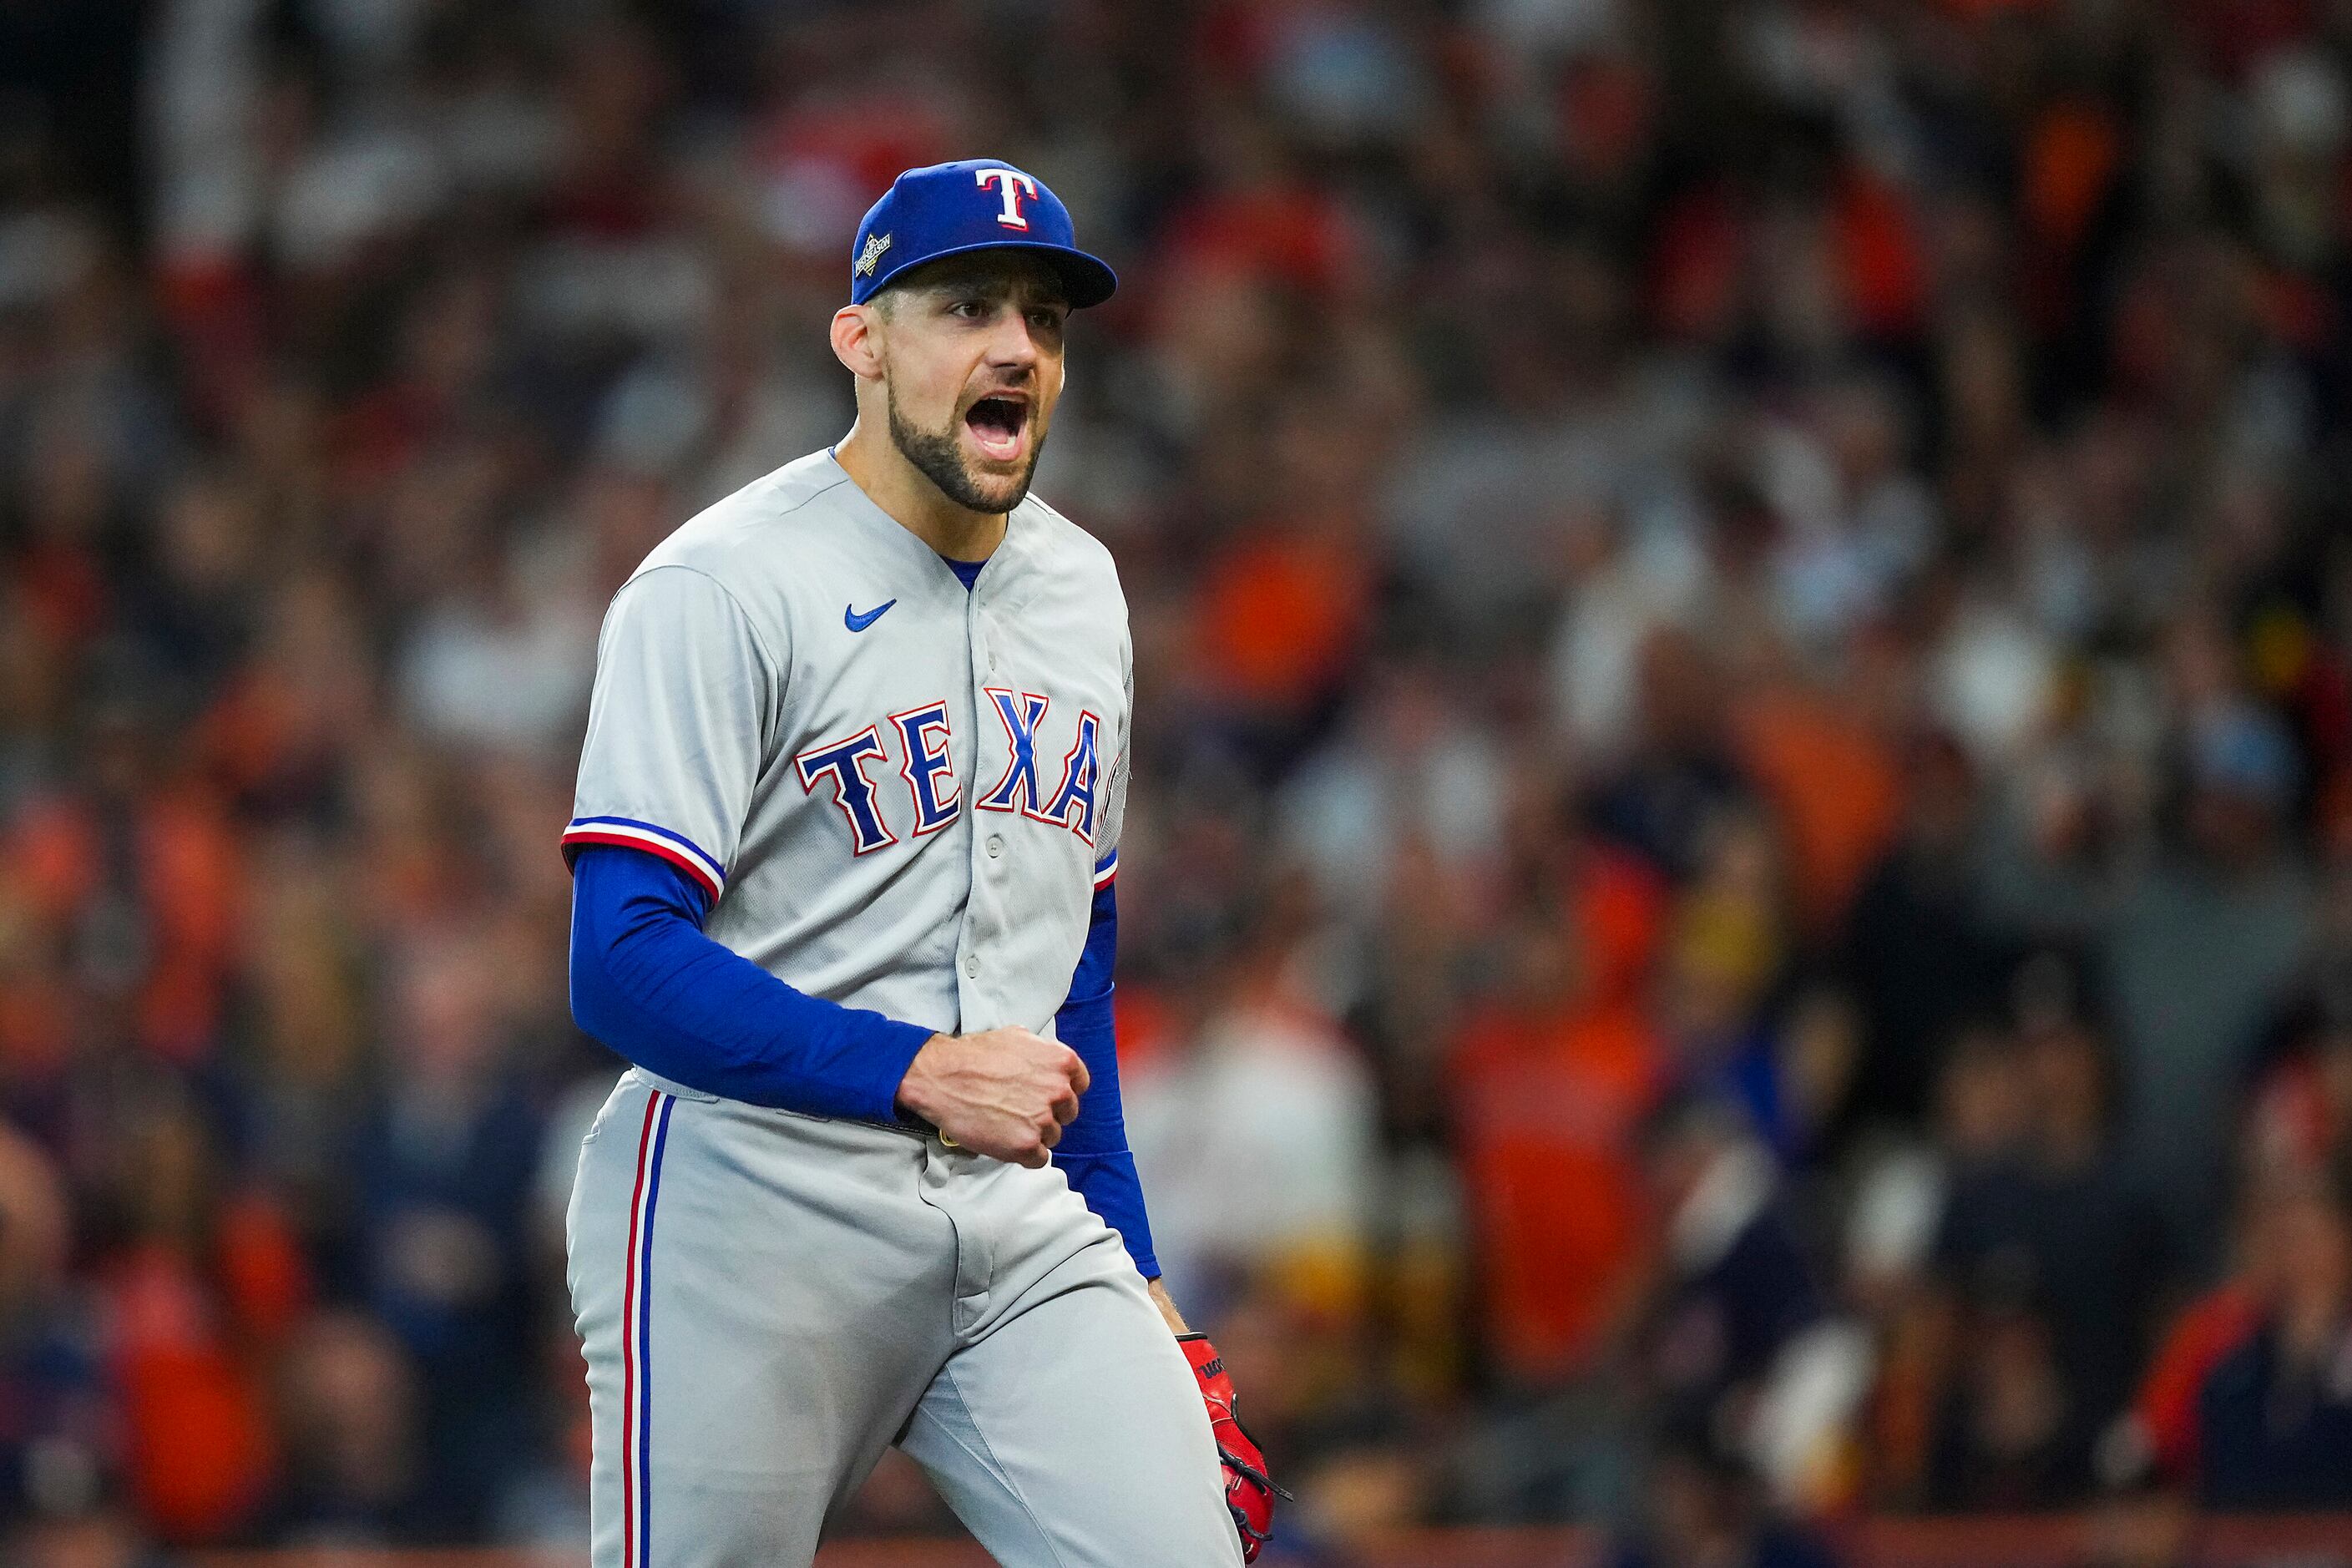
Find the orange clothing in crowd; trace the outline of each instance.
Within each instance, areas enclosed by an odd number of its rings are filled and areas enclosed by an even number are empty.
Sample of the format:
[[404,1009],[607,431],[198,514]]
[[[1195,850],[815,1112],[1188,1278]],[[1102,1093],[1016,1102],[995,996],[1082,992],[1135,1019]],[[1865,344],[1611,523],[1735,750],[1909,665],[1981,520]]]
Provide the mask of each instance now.
[[2214,1365],[2242,1344],[2254,1329],[2262,1308],[2252,1289],[2233,1280],[2186,1306],[2161,1342],[2143,1380],[2132,1412],[2147,1435],[2159,1472],[2171,1482],[2187,1482],[2196,1476],[2199,1459],[2199,1397]]
[[1800,914],[1813,931],[1835,930],[1862,879],[1883,853],[1898,828],[1903,786],[1897,762],[1884,744],[1859,722],[1811,695],[1784,691],[1762,693],[1744,705],[1735,721],[1741,760],[1768,795],[1787,834],[1789,875]]
[[1499,1370],[1524,1380],[1545,1380],[1573,1373],[1591,1356],[1639,1256],[1645,1218],[1634,1152],[1634,1133],[1663,1084],[1662,1045],[1636,1007],[1621,1004],[1551,1018],[1529,1018],[1497,1010],[1473,1019],[1461,1037],[1453,1063],[1456,1120],[1466,1192],[1480,1253],[1479,1268],[1492,1349]]
[[1582,992],[1590,1005],[1630,1005],[1647,983],[1664,938],[1671,892],[1659,874],[1638,856],[1619,848],[1591,845],[1579,858],[1567,891],[1578,938]]
[[1292,709],[1325,695],[1350,663],[1370,616],[1370,583],[1361,552],[1332,539],[1276,534],[1240,542],[1210,565],[1200,606],[1200,644],[1205,665],[1229,694],[1267,710]]
[[242,1526],[263,1500],[278,1460],[261,1383],[239,1354],[223,1305],[182,1257],[163,1246],[143,1246],[121,1258],[112,1271],[107,1295],[115,1328],[110,1370],[121,1395],[127,1479],[142,1512],[169,1541],[191,1543],[222,1540]]
[[229,1199],[201,1259],[166,1242],[140,1242],[118,1256],[106,1275],[110,1368],[121,1391],[128,1479],[145,1516],[171,1541],[193,1544],[232,1537],[265,1499],[278,1459],[266,1391],[268,1353],[298,1327],[313,1300],[309,1267],[283,1215],[266,1198],[248,1194]]

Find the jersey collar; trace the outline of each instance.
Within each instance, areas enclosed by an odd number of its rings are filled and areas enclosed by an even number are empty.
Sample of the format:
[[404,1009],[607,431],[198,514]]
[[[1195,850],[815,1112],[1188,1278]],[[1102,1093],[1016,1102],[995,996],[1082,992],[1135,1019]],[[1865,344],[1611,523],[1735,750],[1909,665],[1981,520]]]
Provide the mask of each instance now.
[[878,506],[846,470],[830,447],[824,458],[837,476],[849,511],[876,537],[887,539],[895,571],[916,574],[919,580],[952,588],[956,596],[1004,605],[1025,601],[1035,587],[1029,567],[1034,556],[1042,521],[1034,500],[1026,498],[1008,514],[1005,536],[988,559],[973,586],[968,592],[949,565],[929,544]]

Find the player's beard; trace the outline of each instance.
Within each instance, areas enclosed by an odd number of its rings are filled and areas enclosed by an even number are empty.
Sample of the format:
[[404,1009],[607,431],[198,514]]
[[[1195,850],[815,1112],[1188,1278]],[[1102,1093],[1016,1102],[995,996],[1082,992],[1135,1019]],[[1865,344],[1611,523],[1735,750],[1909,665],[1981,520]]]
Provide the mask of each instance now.
[[1043,433],[1033,429],[1028,459],[1016,477],[981,476],[972,472],[959,445],[952,424],[943,432],[921,430],[905,418],[896,399],[895,388],[886,388],[889,433],[899,452],[950,500],[970,511],[985,514],[1008,512],[1026,498],[1043,446]]

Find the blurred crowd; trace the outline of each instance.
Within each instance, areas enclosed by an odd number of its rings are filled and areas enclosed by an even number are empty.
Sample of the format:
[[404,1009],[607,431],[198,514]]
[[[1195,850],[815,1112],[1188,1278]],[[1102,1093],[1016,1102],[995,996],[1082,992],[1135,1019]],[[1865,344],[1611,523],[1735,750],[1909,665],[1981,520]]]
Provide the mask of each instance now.
[[[2352,6],[2336,0],[82,0],[0,6],[0,1505],[15,1543],[120,1563],[151,1543],[576,1542],[584,1531],[585,1394],[562,1281],[561,1221],[579,1134],[618,1067],[567,1015],[564,824],[603,605],[638,558],[698,507],[845,429],[847,381],[824,347],[857,216],[903,166],[987,153],[1050,180],[1125,282],[1081,322],[1038,490],[1113,547],[1133,611],[1140,731],[1124,858],[1119,1002],[1129,1120],[1176,1295],[1219,1340],[1294,1507],[1282,1550],[1309,1559],[1401,1522],[1596,1521],[1633,1564],[1818,1564],[1817,1526],[1853,1512],[2141,1508],[2112,1561],[2166,1568],[2189,1510],[2352,1508]],[[844,1530],[944,1529],[919,1478],[887,1464]]]

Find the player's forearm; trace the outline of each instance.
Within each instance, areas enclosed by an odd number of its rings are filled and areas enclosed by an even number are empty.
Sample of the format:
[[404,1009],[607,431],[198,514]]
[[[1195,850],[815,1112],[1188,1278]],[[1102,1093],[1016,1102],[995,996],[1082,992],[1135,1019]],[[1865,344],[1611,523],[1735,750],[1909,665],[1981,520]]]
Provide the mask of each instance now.
[[1066,1131],[1059,1151],[1063,1155],[1124,1153],[1127,1142],[1118,1079],[1113,995],[1118,923],[1115,884],[1106,884],[1095,891],[1087,932],[1064,1002],[1056,1013],[1055,1037],[1086,1061],[1091,1081],[1078,1117]]
[[1089,932],[1075,973],[1069,997],[1056,1014],[1055,1037],[1084,1060],[1091,1079],[1077,1118],[1066,1129],[1054,1158],[1072,1187],[1106,1223],[1118,1232],[1139,1270],[1150,1280],[1160,1274],[1139,1175],[1127,1144],[1117,1053],[1112,978],[1116,954],[1117,915],[1114,886],[1107,884],[1097,891]]
[[753,1103],[816,1114],[885,1121],[894,1119],[898,1085],[931,1031],[803,994],[702,933],[700,898],[669,865],[633,848],[595,847],[580,854],[575,864],[571,977],[572,1011],[581,1026],[637,1066],[693,1089]]

